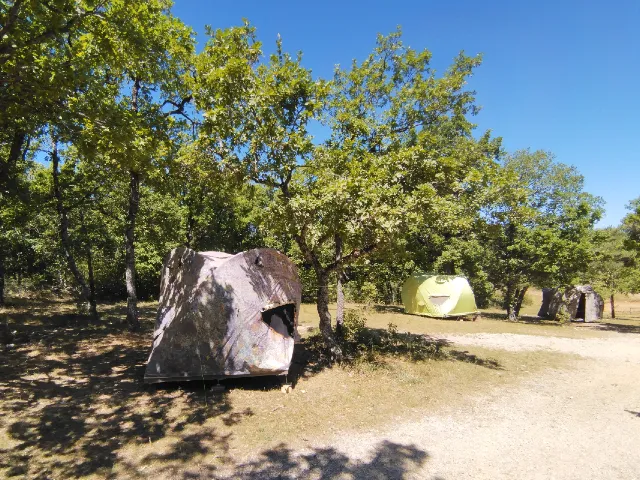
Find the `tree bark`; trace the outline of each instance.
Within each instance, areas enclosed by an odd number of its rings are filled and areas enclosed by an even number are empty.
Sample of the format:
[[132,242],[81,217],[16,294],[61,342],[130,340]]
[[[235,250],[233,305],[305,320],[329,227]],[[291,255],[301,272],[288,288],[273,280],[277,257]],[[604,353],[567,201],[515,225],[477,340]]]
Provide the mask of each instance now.
[[339,235],[335,235],[335,250],[336,248],[335,257],[336,263],[339,265],[336,271],[337,281],[337,301],[336,324],[336,333],[338,337],[342,337],[344,320],[344,296],[342,284],[342,267],[341,263],[342,257],[342,239]]
[[188,248],[192,248],[193,237],[193,233],[195,222],[190,206],[188,209],[187,219],[186,232],[185,231],[186,239],[185,246]]
[[342,336],[343,332],[344,318],[344,313],[345,301],[342,283],[342,273],[338,272],[337,277],[337,301],[336,324],[336,332],[338,336]]
[[[4,297],[5,275],[5,255],[2,249],[2,247],[0,244],[0,307],[3,307],[5,304]],[[8,322],[9,320],[9,316],[5,314],[5,319],[0,330],[0,344],[7,344],[11,342],[11,337],[10,330]]]
[[16,164],[22,153],[24,144],[27,136],[22,132],[16,131],[13,136],[8,155],[5,161],[0,157],[0,186],[4,190],[11,190],[12,169]]
[[126,270],[125,275],[127,294],[127,323],[132,331],[137,331],[140,327],[137,308],[136,277],[135,252],[135,227],[136,219],[139,207],[139,197],[140,177],[137,172],[130,171],[130,182],[129,201],[125,237]]
[[5,256],[1,246],[0,247],[0,306],[5,306],[4,288],[5,290]]
[[87,251],[88,277],[89,281],[90,297],[90,307],[92,316],[96,318],[98,317],[96,295],[95,283],[93,266],[92,259],[92,253],[91,246],[88,244]]
[[[131,168],[130,173],[130,181],[129,200],[125,236],[125,256],[126,266],[125,277],[127,293],[127,320],[130,330],[135,331],[139,330],[140,326],[137,307],[136,276],[135,253],[135,225],[139,207],[140,174]],[[140,86],[140,80],[135,77],[132,89],[132,108],[133,112],[137,113],[139,109],[138,104],[138,97]]]
[[329,290],[328,286],[329,278],[329,274],[325,271],[319,270],[321,271],[316,271],[318,285],[317,290],[317,309],[319,316],[319,329],[325,338],[333,338],[333,333],[331,325],[331,315],[329,311]]
[[513,287],[510,285],[508,285],[505,294],[503,304],[503,308],[505,308],[507,312],[508,320],[512,321],[516,319],[515,314],[513,310],[513,297],[514,299]]
[[514,311],[516,319],[520,316],[520,314],[521,309],[524,299],[525,295],[528,289],[528,285],[516,290],[516,291]]
[[51,157],[52,161],[53,193],[56,200],[57,211],[59,216],[59,231],[64,254],[69,268],[76,282],[80,286],[81,292],[81,298],[90,314],[94,314],[95,308],[95,302],[91,303],[91,293],[84,277],[78,267],[71,248],[71,244],[68,232],[68,228],[69,224],[67,211],[64,205],[59,179],[59,159],[56,140],[52,137],[52,153]]
[[611,318],[613,319],[617,318],[615,316],[615,307],[614,300],[614,296],[613,292],[610,296],[610,304]]
[[89,301],[90,313],[96,320],[98,317],[96,295],[95,283],[93,265],[91,244],[88,237],[84,220],[84,214],[81,212],[80,216],[82,232],[86,243],[86,258],[88,270],[89,290],[90,294]]
[[316,275],[318,284],[317,295],[317,309],[320,319],[319,328],[326,345],[332,356],[332,361],[342,361],[342,351],[337,341],[331,326],[331,315],[329,311],[329,289],[328,285],[330,272],[326,270],[316,270]]

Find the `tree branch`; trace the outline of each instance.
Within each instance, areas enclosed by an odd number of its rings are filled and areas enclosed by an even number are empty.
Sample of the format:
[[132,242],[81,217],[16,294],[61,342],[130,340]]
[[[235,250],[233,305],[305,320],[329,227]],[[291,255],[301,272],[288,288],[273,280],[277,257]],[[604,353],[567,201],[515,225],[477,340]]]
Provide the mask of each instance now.
[[[94,9],[85,11],[76,15],[71,18],[62,26],[58,28],[51,28],[25,42],[20,47],[26,47],[43,43],[48,40],[54,38],[58,35],[69,33],[74,26],[82,20],[90,16],[101,16],[101,12],[99,11],[102,5],[98,5]],[[12,43],[10,38],[6,44],[0,46],[0,54],[5,58],[0,58],[0,65],[5,63],[10,59],[9,55],[19,47]]]
[[3,26],[0,29],[0,39],[4,38],[4,36],[9,34],[15,26],[16,20],[18,19],[19,11],[22,5],[23,0],[15,0],[15,1],[11,8],[9,9],[6,20],[2,22]]
[[305,225],[302,230],[301,234],[295,234],[294,238],[304,256],[305,260],[311,264],[316,272],[327,271],[322,266],[316,255],[315,255],[306,242],[305,235],[307,225]]
[[186,118],[191,121],[191,119],[185,114],[184,109],[189,102],[194,98],[191,94],[183,99],[178,103],[171,100],[167,100],[163,103],[162,107],[163,107],[169,104],[175,106],[174,110],[165,113],[164,116],[167,117],[171,115],[178,114],[182,115]]
[[331,264],[327,266],[326,270],[329,272],[336,270],[340,265],[344,265],[348,264],[365,255],[375,250],[378,246],[377,242],[376,244],[371,244],[361,249],[356,249],[352,251],[349,255],[343,257],[341,261],[339,262],[336,261]]

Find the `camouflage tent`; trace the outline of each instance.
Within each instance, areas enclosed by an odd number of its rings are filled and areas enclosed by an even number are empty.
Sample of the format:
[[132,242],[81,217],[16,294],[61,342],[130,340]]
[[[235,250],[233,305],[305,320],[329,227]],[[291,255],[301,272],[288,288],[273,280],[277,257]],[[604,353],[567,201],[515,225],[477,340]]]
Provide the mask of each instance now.
[[173,250],[165,262],[162,274],[160,296],[152,350],[147,363],[144,381],[149,382],[206,379],[218,379],[233,376],[279,375],[287,373],[292,359],[301,295],[301,286],[295,265],[284,255],[272,249],[256,249],[234,255],[218,252],[198,252],[182,247]]
[[542,305],[538,313],[539,317],[550,319],[556,319],[559,313],[567,316],[570,320],[575,321],[596,322],[603,318],[604,302],[601,296],[589,285],[567,287],[564,290],[547,288],[543,289],[543,298]]

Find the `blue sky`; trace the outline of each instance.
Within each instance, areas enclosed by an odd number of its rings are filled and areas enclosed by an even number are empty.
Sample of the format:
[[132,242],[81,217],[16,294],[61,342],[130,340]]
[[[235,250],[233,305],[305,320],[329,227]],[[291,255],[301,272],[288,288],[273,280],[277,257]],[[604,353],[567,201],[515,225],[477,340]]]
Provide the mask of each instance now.
[[503,145],[508,151],[524,148],[549,150],[555,153],[558,161],[576,166],[585,178],[585,190],[604,198],[606,213],[599,226],[617,225],[626,212],[625,205],[640,194],[640,88],[640,0],[578,1],[492,1],[462,0],[454,2],[408,1],[252,1],[176,0],[173,12],[198,33],[199,42],[205,42],[204,25],[223,28],[240,23],[243,16],[257,27],[258,36],[267,51],[272,48],[278,33],[282,36],[285,49],[291,52],[304,51],[304,65],[318,76],[330,78],[335,64],[348,65],[353,58],[362,59],[372,50],[377,33],[389,33],[401,24],[405,43],[416,49],[428,48],[433,54],[433,67],[442,72],[461,49],[470,54],[483,53],[484,62],[470,81],[482,110],[475,120],[480,130],[491,129],[494,135],[503,137]]

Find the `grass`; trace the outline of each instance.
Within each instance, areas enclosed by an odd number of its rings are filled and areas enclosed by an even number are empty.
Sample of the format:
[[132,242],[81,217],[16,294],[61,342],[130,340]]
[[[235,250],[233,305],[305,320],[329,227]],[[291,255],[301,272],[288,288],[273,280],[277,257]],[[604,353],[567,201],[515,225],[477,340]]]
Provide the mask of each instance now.
[[[374,364],[327,368],[312,364],[303,345],[297,347],[291,380],[296,384],[291,394],[282,394],[278,379],[263,378],[226,381],[227,391],[213,395],[201,382],[168,386],[145,386],[141,380],[150,345],[156,304],[141,304],[142,332],[132,334],[126,330],[124,304],[103,306],[101,320],[94,323],[74,313],[74,306],[67,302],[29,300],[0,312],[0,321],[8,321],[16,345],[0,354],[0,476],[40,478],[123,478],[209,476],[229,468],[249,454],[261,454],[268,460],[287,451],[287,445],[308,445],[330,435],[371,428],[454,407],[468,397],[489,392],[547,368],[563,368],[575,357],[549,352],[511,352],[472,348],[462,350],[450,346],[447,360],[413,362],[397,358],[386,358]],[[390,321],[398,325],[400,329],[417,333],[501,332],[572,335],[608,335],[608,333],[573,327],[512,323],[485,318],[477,322],[443,321],[405,315],[396,311],[369,312],[369,328],[385,328]],[[318,324],[313,305],[304,305],[301,314],[302,325]],[[284,457],[271,463],[279,468],[293,460]]]
[[[504,311],[494,308],[481,310],[481,320],[474,322],[436,319],[422,316],[404,314],[402,306],[372,306],[365,309],[369,326],[375,328],[386,328],[389,323],[397,324],[400,331],[433,335],[444,334],[505,333],[576,338],[589,338],[606,336],[607,332],[640,333],[640,295],[617,296],[616,300],[617,310],[617,319],[611,319],[608,310],[608,303],[605,303],[604,319],[597,324],[569,323],[563,325],[555,321],[538,320],[536,316],[542,296],[539,290],[530,290],[527,295],[522,310],[522,318],[517,322],[508,322]],[[314,327],[319,323],[315,305],[306,304],[302,306],[301,324],[305,327]],[[357,304],[350,307],[361,308]],[[331,313],[335,314],[334,307]]]

